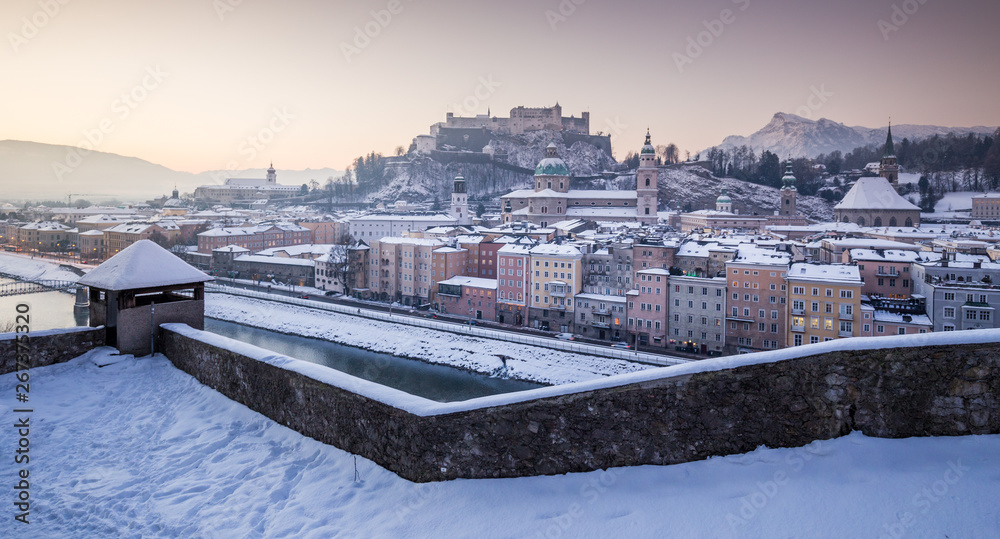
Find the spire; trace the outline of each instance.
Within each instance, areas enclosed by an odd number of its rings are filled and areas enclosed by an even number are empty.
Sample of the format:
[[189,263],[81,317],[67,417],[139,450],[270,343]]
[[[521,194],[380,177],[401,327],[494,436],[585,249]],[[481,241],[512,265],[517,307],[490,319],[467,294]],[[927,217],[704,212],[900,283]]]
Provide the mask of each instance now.
[[784,175],[782,178],[782,189],[786,188],[795,189],[795,177],[792,168],[792,161],[790,157],[786,163],[786,170]]
[[647,126],[647,131],[645,139],[645,144],[651,144],[651,137],[649,128]]
[[893,141],[891,131],[891,119],[890,119],[884,153],[883,157],[894,156],[895,154]]

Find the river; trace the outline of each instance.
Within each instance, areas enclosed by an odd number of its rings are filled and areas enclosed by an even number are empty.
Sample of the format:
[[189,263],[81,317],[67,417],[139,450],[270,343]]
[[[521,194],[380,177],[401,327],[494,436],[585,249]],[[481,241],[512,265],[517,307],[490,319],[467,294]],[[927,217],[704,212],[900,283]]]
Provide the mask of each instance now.
[[[29,322],[30,330],[34,331],[88,325],[89,317],[86,308],[74,314],[74,307],[75,297],[72,293],[54,291],[48,292],[0,297],[0,328],[15,319],[17,306],[22,303],[28,305]],[[0,285],[11,283],[16,281],[6,278],[0,278]]]
[[[492,377],[444,365],[438,365],[311,338],[283,334],[224,321],[205,318],[206,330],[298,359],[312,362],[415,395],[441,402],[460,401],[482,396],[533,389],[544,386],[536,383]],[[74,313],[74,295],[66,292],[45,292],[14,296],[0,297],[0,325],[15,319],[17,305],[23,303],[29,306],[31,331],[88,325],[87,311]],[[0,278],[0,284],[14,282],[10,279]]]

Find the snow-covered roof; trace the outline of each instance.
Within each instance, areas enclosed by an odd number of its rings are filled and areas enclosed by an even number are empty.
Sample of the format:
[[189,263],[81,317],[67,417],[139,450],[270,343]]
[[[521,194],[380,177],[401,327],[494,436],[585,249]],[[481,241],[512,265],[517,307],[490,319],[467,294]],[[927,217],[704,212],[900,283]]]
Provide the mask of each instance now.
[[778,251],[767,249],[763,249],[753,244],[741,244],[738,248],[738,253],[732,263],[739,264],[774,265],[787,266],[791,260],[791,255],[786,252]]
[[150,240],[140,240],[127,247],[78,280],[79,284],[105,290],[119,291],[205,282],[214,279],[191,266]]
[[310,259],[290,258],[283,257],[267,256],[244,254],[235,258],[234,261],[239,262],[265,263],[272,264],[276,264],[294,266],[314,266],[314,261]]
[[590,206],[572,206],[566,209],[566,217],[601,217],[624,218],[635,218],[638,210],[634,207],[612,207]]
[[874,261],[897,262],[912,262],[922,259],[919,252],[911,250],[905,250],[891,249],[885,250],[863,249],[850,249],[849,253],[852,260],[859,261]]
[[853,265],[835,264],[820,264],[794,263],[790,268],[787,274],[788,279],[816,281],[829,283],[854,284],[860,285],[862,283],[858,267]]
[[[919,325],[932,326],[933,324],[928,315],[924,314],[905,314],[881,310],[874,310],[874,319],[876,322],[904,324],[905,323]],[[908,316],[911,319],[908,321],[904,319],[904,316]]]
[[447,254],[460,252],[468,250],[464,249],[459,249],[445,246],[434,250],[433,253],[442,254]]
[[861,177],[842,199],[833,209],[840,210],[863,209],[908,210],[920,211],[918,207],[899,195],[886,178],[878,177]]
[[475,287],[473,288],[493,289],[497,289],[497,280],[465,276],[456,276],[443,281],[439,281],[439,284]]
[[582,255],[579,249],[575,246],[562,244],[548,243],[550,244],[542,244],[534,247],[529,251],[533,255],[543,255],[566,256],[580,256]]
[[581,300],[600,301],[612,303],[623,303],[627,300],[625,296],[620,296],[586,293],[580,293],[575,296],[577,300]]
[[213,248],[213,252],[220,252],[243,253],[249,253],[250,250],[237,245],[229,245],[227,246],[214,249]]
[[385,237],[377,241],[381,244],[403,244],[421,246],[431,246],[431,247],[443,245],[443,241],[436,239],[402,237]]

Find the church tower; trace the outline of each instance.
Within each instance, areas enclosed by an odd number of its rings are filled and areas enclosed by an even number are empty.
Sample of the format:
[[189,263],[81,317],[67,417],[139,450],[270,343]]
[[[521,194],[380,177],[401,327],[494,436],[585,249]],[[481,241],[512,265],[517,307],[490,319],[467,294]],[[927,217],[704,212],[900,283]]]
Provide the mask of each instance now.
[[796,179],[792,171],[792,162],[790,158],[787,162],[785,174],[782,178],[781,197],[779,213],[780,216],[795,216],[797,213],[796,205],[797,191],[795,184]]
[[893,187],[898,187],[898,168],[897,159],[894,150],[894,146],[891,133],[891,120],[890,122],[883,156],[881,160],[880,173],[881,177],[887,179]]
[[276,172],[273,166],[273,161],[267,171],[267,185],[276,185]]
[[645,143],[640,152],[637,174],[637,215],[639,222],[645,225],[656,224],[657,220],[658,199],[657,178],[658,171],[655,161],[655,150],[651,143],[651,137],[647,129]]
[[450,212],[451,216],[456,218],[459,225],[467,225],[472,223],[471,215],[469,213],[466,182],[460,171],[454,180]]

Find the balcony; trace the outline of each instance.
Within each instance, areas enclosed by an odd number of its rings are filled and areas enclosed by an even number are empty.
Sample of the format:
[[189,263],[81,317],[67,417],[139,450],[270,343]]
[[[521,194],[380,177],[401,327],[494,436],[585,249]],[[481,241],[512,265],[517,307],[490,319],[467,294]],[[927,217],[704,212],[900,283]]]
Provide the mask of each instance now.
[[844,338],[853,337],[853,332],[851,331],[839,330],[838,335],[839,337]]
[[887,270],[878,270],[875,272],[876,276],[881,277],[899,278],[900,274],[893,269]]
[[805,309],[803,308],[792,308],[791,311],[793,315],[804,315],[805,313]]
[[605,329],[609,329],[611,325],[607,322],[603,321],[596,321],[596,320],[591,322],[591,326],[595,328]]
[[841,312],[840,314],[839,312],[839,320],[852,321],[853,319],[853,314],[849,313],[845,313]]
[[605,315],[605,316],[610,314],[610,310],[606,308],[605,309],[595,308],[592,312],[596,315]]
[[790,329],[794,332],[803,333],[806,326],[802,325],[792,325]]
[[554,288],[550,291],[550,295],[556,297],[566,297],[567,295],[567,290],[564,288]]

